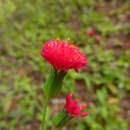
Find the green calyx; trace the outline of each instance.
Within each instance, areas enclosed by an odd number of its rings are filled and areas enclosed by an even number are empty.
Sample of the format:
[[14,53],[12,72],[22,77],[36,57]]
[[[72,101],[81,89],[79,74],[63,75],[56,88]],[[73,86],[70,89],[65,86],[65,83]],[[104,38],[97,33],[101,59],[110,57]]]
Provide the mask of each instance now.
[[52,68],[47,81],[43,89],[44,89],[45,94],[49,99],[52,98],[56,97],[60,92],[61,88],[62,88],[62,84],[64,77],[66,73],[66,72],[61,71],[59,72],[56,71],[56,69]]
[[65,110],[61,110],[63,111],[59,112],[53,120],[53,124],[55,127],[56,128],[61,128],[67,124],[73,117],[68,115],[68,114]]

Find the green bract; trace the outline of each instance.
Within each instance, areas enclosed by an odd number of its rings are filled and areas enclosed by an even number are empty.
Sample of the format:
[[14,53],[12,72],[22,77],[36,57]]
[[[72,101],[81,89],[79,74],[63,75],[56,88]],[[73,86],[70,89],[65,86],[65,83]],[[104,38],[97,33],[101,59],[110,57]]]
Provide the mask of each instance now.
[[44,89],[45,94],[49,99],[57,96],[59,93],[62,87],[62,83],[65,75],[67,73],[62,71],[58,72],[57,73],[56,69],[52,68],[47,81],[43,89]]
[[65,126],[65,124],[67,124],[73,117],[68,115],[68,113],[64,110],[62,110],[62,111],[57,114],[57,115],[53,120],[53,125],[57,128],[63,128],[61,127]]

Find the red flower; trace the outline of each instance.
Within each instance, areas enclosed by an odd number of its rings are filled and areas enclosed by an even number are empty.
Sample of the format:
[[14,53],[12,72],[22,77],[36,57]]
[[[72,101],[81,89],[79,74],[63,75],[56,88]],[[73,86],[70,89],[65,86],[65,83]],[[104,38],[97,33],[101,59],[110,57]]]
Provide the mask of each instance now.
[[93,35],[94,37],[95,32],[93,28],[90,28],[88,31],[88,36],[92,37]]
[[81,106],[78,106],[78,101],[73,101],[72,98],[72,93],[70,93],[66,98],[66,103],[65,108],[67,112],[70,116],[79,117],[83,117],[88,116],[88,112],[81,113],[81,111],[85,109],[86,108],[86,104],[82,104]]
[[87,61],[85,55],[82,54],[78,48],[73,45],[70,44],[69,41],[65,42],[66,41],[55,40],[50,41],[46,42],[43,46],[43,48],[41,52],[41,56],[51,64],[56,70],[61,71],[66,71],[70,69],[74,69],[76,71],[80,70],[78,69],[83,69],[87,63]]

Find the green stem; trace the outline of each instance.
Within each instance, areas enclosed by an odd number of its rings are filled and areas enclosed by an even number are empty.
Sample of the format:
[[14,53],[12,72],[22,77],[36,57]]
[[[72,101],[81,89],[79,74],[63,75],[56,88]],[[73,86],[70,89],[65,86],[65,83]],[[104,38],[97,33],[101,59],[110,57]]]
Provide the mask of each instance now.
[[49,98],[46,98],[45,103],[44,110],[43,111],[43,115],[42,113],[43,117],[41,124],[40,130],[45,130],[46,128],[46,115],[48,106]]

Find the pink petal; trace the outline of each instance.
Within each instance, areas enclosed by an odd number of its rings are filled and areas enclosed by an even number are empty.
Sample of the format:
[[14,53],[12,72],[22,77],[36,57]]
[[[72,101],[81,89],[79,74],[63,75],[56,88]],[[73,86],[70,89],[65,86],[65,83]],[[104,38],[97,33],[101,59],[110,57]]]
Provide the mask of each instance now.
[[81,105],[80,108],[81,111],[85,109],[87,105],[85,103]]
[[88,116],[88,112],[87,112],[80,114],[81,118],[82,117]]

